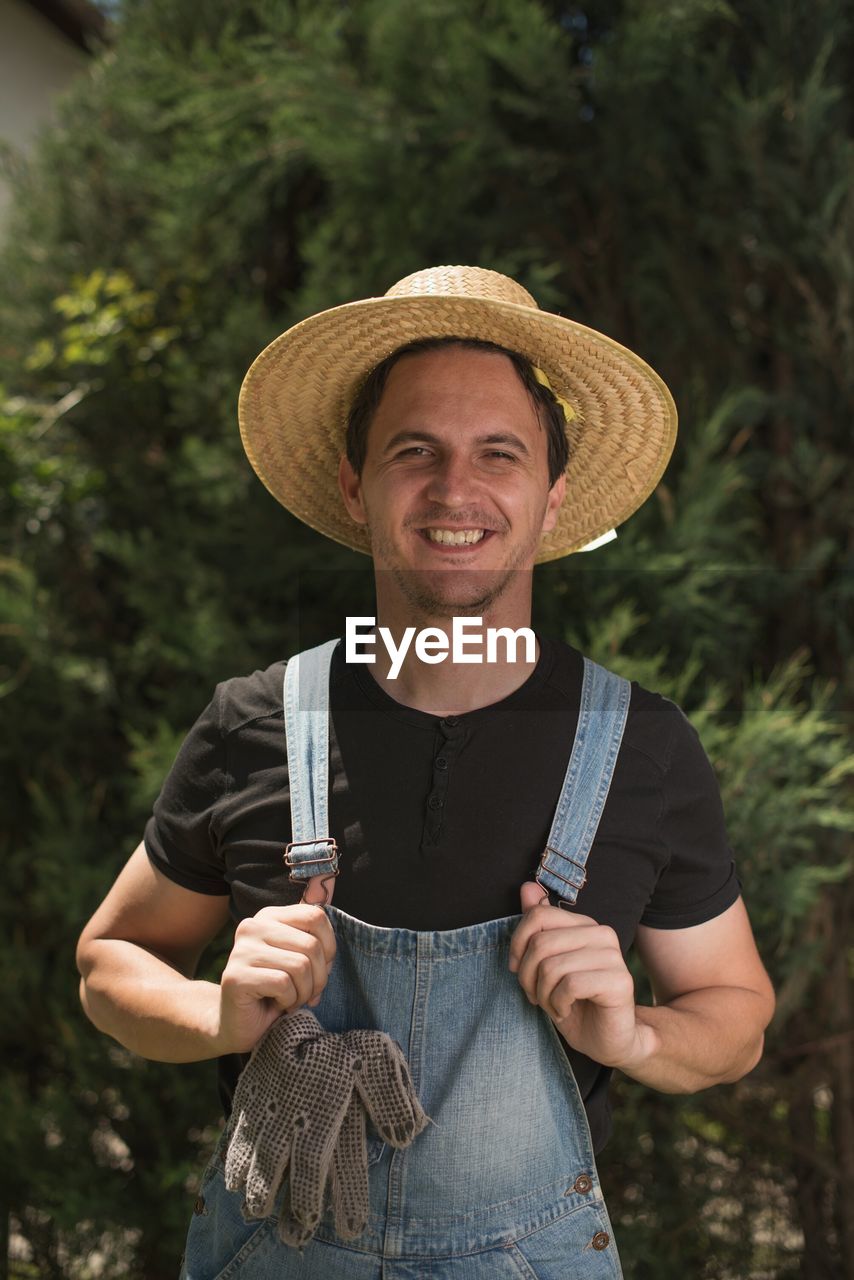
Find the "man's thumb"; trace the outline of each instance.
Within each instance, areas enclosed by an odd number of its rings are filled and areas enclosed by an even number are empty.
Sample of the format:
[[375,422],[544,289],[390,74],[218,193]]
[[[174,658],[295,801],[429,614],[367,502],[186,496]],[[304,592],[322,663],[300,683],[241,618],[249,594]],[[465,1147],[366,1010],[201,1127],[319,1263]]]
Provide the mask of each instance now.
[[524,914],[549,896],[546,890],[541,885],[534,881],[528,881],[523,883],[520,889],[521,909]]

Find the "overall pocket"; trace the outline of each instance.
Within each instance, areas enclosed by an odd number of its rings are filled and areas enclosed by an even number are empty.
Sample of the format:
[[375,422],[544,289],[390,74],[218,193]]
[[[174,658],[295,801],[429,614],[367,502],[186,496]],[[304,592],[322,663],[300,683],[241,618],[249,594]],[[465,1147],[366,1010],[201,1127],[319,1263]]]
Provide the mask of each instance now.
[[188,1231],[180,1280],[225,1280],[232,1276],[244,1277],[248,1280],[265,1280],[274,1274],[272,1259],[278,1243],[275,1233],[275,1218],[246,1221],[241,1212],[242,1196],[226,1190],[222,1162],[214,1156],[205,1171]]
[[592,1204],[572,1211],[546,1226],[514,1241],[509,1250],[524,1280],[565,1280],[569,1276],[578,1276],[588,1280],[622,1280],[622,1272],[611,1226],[606,1215]]

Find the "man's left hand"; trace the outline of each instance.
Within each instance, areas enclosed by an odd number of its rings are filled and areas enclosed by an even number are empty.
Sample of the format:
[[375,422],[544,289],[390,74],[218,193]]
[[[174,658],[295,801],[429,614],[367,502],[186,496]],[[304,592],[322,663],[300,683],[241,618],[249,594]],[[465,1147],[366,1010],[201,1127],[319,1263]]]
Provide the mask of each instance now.
[[626,1068],[644,1059],[652,1050],[653,1032],[637,1019],[633,979],[622,957],[619,940],[614,930],[588,917],[549,905],[546,891],[535,882],[526,882],[521,889],[521,904],[524,915],[511,940],[509,969],[515,973],[529,1000],[544,1010],[570,1046],[602,1065]]

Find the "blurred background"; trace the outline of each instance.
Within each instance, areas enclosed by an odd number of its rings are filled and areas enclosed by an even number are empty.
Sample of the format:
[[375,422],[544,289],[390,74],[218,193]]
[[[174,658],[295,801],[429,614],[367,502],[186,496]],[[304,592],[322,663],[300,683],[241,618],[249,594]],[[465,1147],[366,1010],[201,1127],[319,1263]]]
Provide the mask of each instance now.
[[[135,844],[177,747],[219,680],[267,666],[323,630],[340,585],[366,563],[292,520],[253,477],[236,428],[236,396],[245,368],[273,336],[313,311],[374,294],[426,264],[473,263],[513,275],[546,307],[595,327],[639,352],[671,386],[681,415],[678,449],[656,493],[607,548],[537,570],[537,624],[681,703],[698,729],[720,779],[732,842],[761,950],[779,992],[762,1064],[739,1084],[675,1098],[617,1080],[614,1136],[600,1164],[628,1280],[850,1280],[854,1275],[854,1016],[852,1012],[852,595],[849,470],[854,362],[854,38],[851,0],[593,0],[577,6],[544,0],[129,0],[97,8],[80,0],[0,0],[0,494],[0,675],[2,815],[0,1277],[155,1280],[176,1276],[199,1173],[220,1125],[213,1063],[174,1067],[141,1061],[93,1029],[79,1010],[74,950],[78,934]],[[205,976],[219,975],[226,944],[207,957]]]

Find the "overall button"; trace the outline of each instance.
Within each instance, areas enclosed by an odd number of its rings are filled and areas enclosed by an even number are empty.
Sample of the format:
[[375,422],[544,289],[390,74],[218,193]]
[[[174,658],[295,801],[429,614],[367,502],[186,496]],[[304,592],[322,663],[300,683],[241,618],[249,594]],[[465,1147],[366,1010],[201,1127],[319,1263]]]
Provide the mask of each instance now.
[[608,1247],[610,1242],[609,1235],[605,1232],[599,1232],[594,1235],[591,1243],[594,1250],[602,1251]]
[[429,797],[428,802],[428,807],[433,810],[436,810],[442,807],[443,801],[439,796],[434,794]]
[[448,760],[444,757],[440,756],[435,759],[435,766],[438,771],[445,771],[448,767]]
[[580,1174],[575,1181],[573,1189],[580,1194],[586,1194],[590,1192],[593,1185],[591,1177],[586,1174]]

